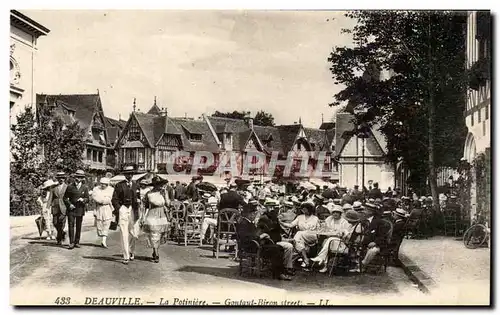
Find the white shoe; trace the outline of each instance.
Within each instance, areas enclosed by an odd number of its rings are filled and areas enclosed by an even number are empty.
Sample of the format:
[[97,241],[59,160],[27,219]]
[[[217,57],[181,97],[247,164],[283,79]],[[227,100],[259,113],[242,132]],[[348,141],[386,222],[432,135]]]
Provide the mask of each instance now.
[[49,236],[45,239],[47,240],[51,240],[51,237]]
[[326,265],[320,270],[318,271],[321,273],[325,273],[329,270],[328,269]]

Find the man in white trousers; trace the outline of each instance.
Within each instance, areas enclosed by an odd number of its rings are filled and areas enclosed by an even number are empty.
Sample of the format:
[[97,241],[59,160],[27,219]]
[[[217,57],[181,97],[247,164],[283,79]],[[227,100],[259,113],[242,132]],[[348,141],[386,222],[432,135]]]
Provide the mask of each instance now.
[[128,166],[123,169],[122,173],[125,177],[125,179],[117,184],[113,193],[112,202],[117,223],[120,228],[123,257],[123,263],[126,264],[134,260],[135,245],[139,232],[139,215],[140,193],[139,186],[131,180],[135,171],[134,166]]

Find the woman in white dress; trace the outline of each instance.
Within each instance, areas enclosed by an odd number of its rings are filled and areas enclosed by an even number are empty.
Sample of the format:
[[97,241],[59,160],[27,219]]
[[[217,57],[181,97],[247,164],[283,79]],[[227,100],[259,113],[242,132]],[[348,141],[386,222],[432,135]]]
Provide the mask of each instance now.
[[49,179],[43,183],[41,189],[39,198],[37,200],[38,205],[41,207],[41,215],[45,223],[45,232],[47,232],[47,240],[53,240],[56,238],[53,234],[54,230],[53,225],[53,221],[51,205],[52,201],[52,188],[59,185],[53,181]]
[[323,242],[322,247],[320,251],[317,256],[311,259],[313,262],[318,263],[319,266],[325,266],[319,271],[322,273],[327,272],[328,256],[329,249],[342,250],[343,243],[341,242],[341,238],[349,232],[350,223],[342,217],[343,212],[343,208],[339,205],[335,205],[332,203],[327,204],[327,208],[330,212],[330,216],[326,218],[325,223],[325,230],[330,236]]
[[107,248],[106,240],[109,233],[109,229],[111,222],[113,218],[113,209],[111,201],[113,195],[114,189],[110,185],[110,178],[103,177],[100,181],[100,185],[95,187],[94,188],[91,195],[92,200],[94,201],[96,206],[94,211],[95,223],[98,239],[101,239],[101,247]]
[[143,231],[147,234],[148,240],[148,245],[153,248],[152,258],[155,263],[159,263],[159,247],[162,242],[162,238],[168,229],[167,207],[169,203],[168,196],[163,189],[163,186],[169,182],[157,176],[152,179],[153,189],[146,193],[144,200],[144,207],[146,211],[143,224]]
[[317,234],[316,232],[319,228],[319,221],[318,217],[314,214],[315,208],[315,204],[311,201],[306,201],[301,204],[301,210],[303,214],[298,216],[290,223],[280,222],[283,228],[291,228],[298,227],[298,232],[293,236],[294,242],[294,246],[297,251],[301,254],[303,260],[302,267],[305,268],[310,265],[310,260],[307,255],[309,248],[317,243]]

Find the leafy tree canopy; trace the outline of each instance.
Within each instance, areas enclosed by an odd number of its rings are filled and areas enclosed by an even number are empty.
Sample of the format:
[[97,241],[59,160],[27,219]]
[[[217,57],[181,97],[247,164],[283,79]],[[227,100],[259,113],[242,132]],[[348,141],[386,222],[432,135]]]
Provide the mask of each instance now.
[[[376,122],[388,141],[388,159],[393,162],[402,159],[411,173],[410,183],[417,189],[427,186],[425,182],[429,171],[429,133],[433,135],[435,166],[456,166],[462,155],[466,132],[463,114],[466,102],[465,95],[466,87],[465,64],[465,39],[466,15],[459,12],[391,11],[353,11],[346,14],[348,18],[355,19],[357,23],[353,29],[344,29],[342,32],[352,34],[354,45],[347,47],[335,47],[328,59],[335,84],[345,87],[334,96],[335,101],[329,105],[336,106],[349,102],[346,110],[354,112],[358,121]],[[434,131],[429,129],[429,119],[433,119]]]
[[[275,126],[274,118],[271,114],[262,110],[257,113],[253,119],[254,125],[265,126]],[[222,112],[216,111],[210,116],[217,117],[222,117],[242,120],[250,116],[250,111],[244,111]]]

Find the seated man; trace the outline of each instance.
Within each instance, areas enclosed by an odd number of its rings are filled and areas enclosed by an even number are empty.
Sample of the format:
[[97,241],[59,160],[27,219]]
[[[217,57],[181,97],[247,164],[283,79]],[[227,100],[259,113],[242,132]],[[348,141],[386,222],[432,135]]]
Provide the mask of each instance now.
[[236,227],[241,250],[248,252],[257,252],[253,241],[257,241],[260,245],[262,249],[261,252],[264,258],[270,259],[273,278],[283,280],[291,280],[291,277],[285,274],[285,263],[284,250],[282,246],[273,243],[269,234],[265,233],[258,229],[254,223],[255,218],[257,211],[256,206],[252,204],[249,204],[243,207],[242,216]]
[[293,274],[293,246],[291,243],[282,241],[282,232],[281,226],[278,219],[278,214],[277,207],[268,207],[265,211],[260,217],[257,223],[258,234],[260,235],[265,234],[269,235],[270,239],[277,245],[282,246],[284,253],[284,262],[287,274]]
[[405,232],[405,226],[409,215],[406,211],[398,207],[392,214],[393,218],[393,231],[390,244],[389,245],[389,249],[391,252],[391,257],[393,264],[398,258],[399,252],[399,248],[403,240]]
[[364,258],[361,263],[361,266],[355,266],[357,268],[350,270],[356,272],[363,272],[362,268],[370,263],[381,250],[385,250],[388,246],[386,236],[387,230],[386,232],[380,218],[380,207],[374,204],[370,203],[365,203],[365,216],[366,218],[364,223],[366,227],[363,237],[362,242],[363,247],[367,250]]

